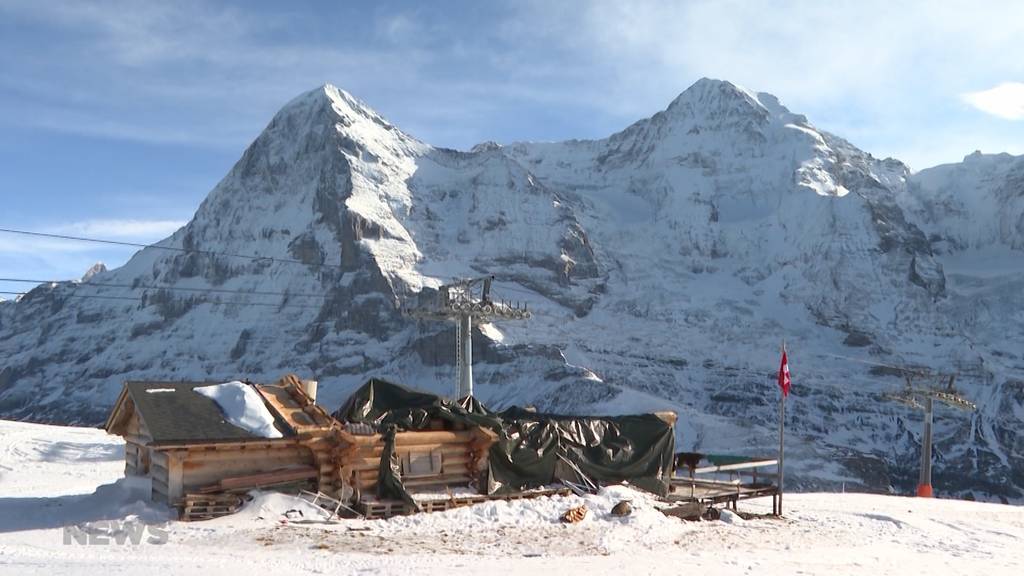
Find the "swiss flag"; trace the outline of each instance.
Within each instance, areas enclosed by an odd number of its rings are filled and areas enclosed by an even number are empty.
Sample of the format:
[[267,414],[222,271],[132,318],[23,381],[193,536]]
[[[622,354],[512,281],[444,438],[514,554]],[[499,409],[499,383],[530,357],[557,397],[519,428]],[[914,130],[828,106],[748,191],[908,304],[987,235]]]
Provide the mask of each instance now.
[[781,363],[778,375],[778,383],[782,391],[784,397],[788,396],[790,390],[791,384],[790,370],[788,364],[787,354],[784,348],[782,355]]

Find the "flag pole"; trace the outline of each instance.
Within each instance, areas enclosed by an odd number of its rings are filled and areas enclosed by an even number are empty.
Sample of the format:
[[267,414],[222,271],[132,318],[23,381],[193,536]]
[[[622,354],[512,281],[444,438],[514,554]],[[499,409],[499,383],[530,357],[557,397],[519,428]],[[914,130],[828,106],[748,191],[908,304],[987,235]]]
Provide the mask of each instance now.
[[[784,487],[784,440],[785,418],[785,407],[786,395],[784,390],[780,386],[779,435],[778,466],[778,515],[782,517],[782,506]],[[783,339],[782,348],[783,355],[786,352],[785,341]]]

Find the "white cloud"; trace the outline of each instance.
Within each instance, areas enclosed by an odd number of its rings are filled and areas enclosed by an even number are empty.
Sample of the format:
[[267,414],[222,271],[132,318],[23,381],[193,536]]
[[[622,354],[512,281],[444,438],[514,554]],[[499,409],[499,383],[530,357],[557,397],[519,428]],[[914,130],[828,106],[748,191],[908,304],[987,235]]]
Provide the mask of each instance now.
[[[120,266],[136,252],[138,248],[78,241],[0,233],[0,277],[52,280],[80,278],[92,265],[100,261],[105,262],[112,268]],[[31,230],[46,233],[149,244],[160,240],[177,230],[185,222],[172,220],[118,219],[95,219],[44,226],[26,227]],[[0,291],[23,292],[31,287],[23,283],[0,281]]]
[[[96,219],[59,224],[33,229],[43,233],[141,243],[153,243],[168,236],[186,223],[176,220],[110,219]],[[0,234],[0,255],[26,255],[41,256],[49,254],[75,254],[102,253],[109,250],[123,252],[125,248],[106,246],[96,243],[12,234]]]
[[967,93],[963,95],[963,99],[976,108],[991,115],[1011,120],[1019,120],[1024,119],[1024,83],[1018,82],[1005,82],[987,90]]
[[103,239],[128,240],[137,240],[141,242],[154,241],[162,239],[187,223],[179,220],[108,219],[95,219],[62,224],[51,229],[52,233],[71,235]]

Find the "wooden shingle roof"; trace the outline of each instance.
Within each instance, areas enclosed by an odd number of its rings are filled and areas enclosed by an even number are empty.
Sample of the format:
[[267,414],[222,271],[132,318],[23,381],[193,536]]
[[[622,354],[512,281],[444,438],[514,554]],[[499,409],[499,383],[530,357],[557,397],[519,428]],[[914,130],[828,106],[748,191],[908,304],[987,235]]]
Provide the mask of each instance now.
[[[252,440],[267,440],[228,422],[215,401],[194,391],[196,387],[218,384],[220,382],[127,382],[109,419],[106,428],[108,432],[118,434],[119,413],[126,411],[125,404],[130,401],[146,426],[154,444],[233,442]],[[283,423],[280,415],[273,406],[267,406],[277,421],[276,426],[286,438],[293,435],[291,428]]]

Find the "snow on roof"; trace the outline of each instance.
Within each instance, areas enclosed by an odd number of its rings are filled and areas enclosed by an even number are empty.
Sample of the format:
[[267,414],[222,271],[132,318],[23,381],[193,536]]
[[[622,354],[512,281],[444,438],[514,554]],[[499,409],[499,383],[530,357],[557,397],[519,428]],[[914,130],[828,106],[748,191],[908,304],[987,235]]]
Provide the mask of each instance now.
[[213,400],[220,408],[228,422],[257,436],[265,438],[282,438],[283,434],[275,426],[275,418],[264,403],[258,392],[251,386],[239,381],[232,381],[226,383],[197,387],[192,390]]

